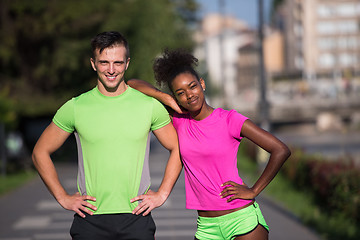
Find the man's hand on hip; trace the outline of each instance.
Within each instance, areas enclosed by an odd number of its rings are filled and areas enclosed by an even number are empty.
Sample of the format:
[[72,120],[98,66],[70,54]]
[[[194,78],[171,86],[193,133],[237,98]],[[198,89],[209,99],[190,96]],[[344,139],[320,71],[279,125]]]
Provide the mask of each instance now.
[[96,211],[97,209],[95,206],[88,202],[88,200],[94,201],[95,203],[96,199],[96,198],[87,195],[81,196],[79,192],[78,192],[73,195],[66,195],[63,199],[59,200],[60,205],[65,209],[76,212],[81,217],[85,218],[86,215],[83,212],[93,215],[93,212],[89,209]]
[[147,215],[154,209],[161,206],[165,202],[167,197],[162,195],[158,192],[155,192],[151,190],[149,190],[146,194],[140,195],[130,200],[131,204],[132,203],[136,201],[141,201],[138,206],[134,209],[132,213],[138,215],[142,213],[143,217]]

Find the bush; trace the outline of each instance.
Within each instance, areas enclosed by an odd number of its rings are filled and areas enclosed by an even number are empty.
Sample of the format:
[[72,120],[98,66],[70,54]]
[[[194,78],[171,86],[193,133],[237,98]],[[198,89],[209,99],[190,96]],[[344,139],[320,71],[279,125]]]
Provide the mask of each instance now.
[[[356,166],[352,160],[337,159],[336,161],[308,155],[299,150],[293,150],[292,157],[287,162],[281,170],[281,174],[291,181],[294,186],[299,189],[311,193],[320,209],[330,217],[327,231],[332,228],[330,239],[336,239],[335,235],[342,236],[346,235],[347,239],[357,239],[360,235],[360,230],[352,227],[352,225],[347,223],[352,223],[356,226],[360,226],[360,169]],[[346,232],[341,233],[341,229]]]

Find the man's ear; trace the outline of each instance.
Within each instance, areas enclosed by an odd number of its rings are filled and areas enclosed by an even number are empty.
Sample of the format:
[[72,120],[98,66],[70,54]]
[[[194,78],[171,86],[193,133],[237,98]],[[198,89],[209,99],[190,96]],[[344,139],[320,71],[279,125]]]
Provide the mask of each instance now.
[[128,58],[126,62],[126,70],[127,70],[130,62],[130,58]]
[[90,62],[92,67],[94,71],[98,71],[97,70],[95,66],[95,60],[92,58],[90,58]]

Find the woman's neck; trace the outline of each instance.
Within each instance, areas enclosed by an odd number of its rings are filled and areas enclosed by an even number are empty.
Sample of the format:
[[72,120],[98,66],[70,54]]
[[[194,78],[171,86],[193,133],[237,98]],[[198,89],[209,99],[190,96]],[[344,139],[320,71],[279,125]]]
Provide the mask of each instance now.
[[215,109],[210,106],[206,104],[204,104],[202,108],[197,111],[193,112],[189,112],[192,118],[195,120],[199,121],[204,119],[210,115],[211,115],[211,114],[214,110]]

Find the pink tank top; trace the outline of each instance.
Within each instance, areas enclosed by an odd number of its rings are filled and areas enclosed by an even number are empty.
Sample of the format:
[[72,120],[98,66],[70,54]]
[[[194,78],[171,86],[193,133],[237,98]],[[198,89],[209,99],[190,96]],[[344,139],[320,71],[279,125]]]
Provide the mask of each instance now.
[[186,208],[191,209],[212,211],[219,210],[227,210],[241,207],[251,202],[251,200],[236,199],[228,203],[226,198],[221,198],[219,194],[222,190],[221,184],[227,181],[233,181],[240,184],[244,183],[238,174],[237,161],[237,154],[239,145],[242,137],[240,135],[243,124],[248,118],[238,113],[234,110],[228,111],[217,107],[210,116],[200,121],[193,120],[189,114],[175,114],[173,118],[173,124],[176,129],[178,134],[181,155],[184,164],[186,197]]

